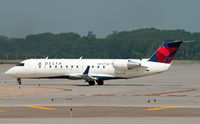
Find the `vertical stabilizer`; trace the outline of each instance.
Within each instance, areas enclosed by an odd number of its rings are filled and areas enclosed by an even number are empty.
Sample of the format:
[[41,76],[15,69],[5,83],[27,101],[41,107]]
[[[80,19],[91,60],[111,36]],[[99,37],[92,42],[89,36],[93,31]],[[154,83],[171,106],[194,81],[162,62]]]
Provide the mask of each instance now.
[[176,53],[179,48],[180,44],[184,42],[183,41],[173,40],[168,40],[164,42],[160,47],[152,56],[148,61],[156,62],[165,63],[171,63],[172,60]]

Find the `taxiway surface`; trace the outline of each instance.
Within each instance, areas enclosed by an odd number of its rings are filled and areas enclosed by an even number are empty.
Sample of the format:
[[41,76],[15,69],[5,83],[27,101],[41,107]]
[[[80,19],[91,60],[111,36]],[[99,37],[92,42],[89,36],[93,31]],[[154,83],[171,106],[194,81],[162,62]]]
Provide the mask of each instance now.
[[169,71],[160,74],[139,78],[127,80],[120,80],[106,81],[104,86],[89,86],[82,81],[60,80],[22,80],[22,86],[19,87],[16,83],[16,79],[4,75],[4,72],[14,65],[0,65],[0,123],[4,122],[8,118],[13,118],[7,122],[12,122],[12,119],[23,118],[23,119],[28,118],[40,119],[45,118],[70,118],[70,110],[72,107],[72,114],[73,118],[90,118],[99,120],[101,118],[107,118],[104,120],[109,120],[108,118],[115,118],[112,120],[116,120],[120,118],[130,118],[127,120],[132,120],[132,118],[141,118],[144,120],[151,118],[161,118],[176,117],[177,120],[183,118],[188,118],[195,117],[194,120],[198,120],[200,116],[200,63],[192,62],[175,62]]

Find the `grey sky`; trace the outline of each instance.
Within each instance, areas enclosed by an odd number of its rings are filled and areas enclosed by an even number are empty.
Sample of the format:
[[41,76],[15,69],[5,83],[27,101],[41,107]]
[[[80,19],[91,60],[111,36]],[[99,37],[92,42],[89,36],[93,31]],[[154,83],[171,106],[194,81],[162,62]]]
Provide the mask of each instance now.
[[200,32],[200,0],[0,0],[0,35],[5,35],[11,37],[23,37],[29,34],[35,33],[50,32],[56,33],[65,32],[75,32],[85,36],[90,29],[99,37],[103,37],[107,35],[112,33],[113,30],[121,31],[125,30],[126,31],[140,28],[153,27],[161,29],[184,29],[188,31],[195,32]]

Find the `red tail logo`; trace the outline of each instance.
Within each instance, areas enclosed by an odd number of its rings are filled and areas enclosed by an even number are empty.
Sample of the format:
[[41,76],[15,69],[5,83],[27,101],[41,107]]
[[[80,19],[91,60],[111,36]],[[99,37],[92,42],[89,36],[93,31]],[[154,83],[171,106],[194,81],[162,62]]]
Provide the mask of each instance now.
[[156,52],[149,60],[150,61],[164,63],[171,63],[172,60],[176,53],[179,48],[180,44],[184,42],[180,41],[176,41],[172,40],[174,41],[165,41],[164,43]]

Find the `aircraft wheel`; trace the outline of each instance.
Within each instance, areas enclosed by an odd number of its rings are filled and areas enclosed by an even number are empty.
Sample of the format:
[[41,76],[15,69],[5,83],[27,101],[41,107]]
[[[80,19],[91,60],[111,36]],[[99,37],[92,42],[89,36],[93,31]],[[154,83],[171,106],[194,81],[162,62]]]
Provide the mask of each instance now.
[[19,78],[17,78],[17,81],[20,86],[21,84],[21,79]]
[[88,82],[90,86],[95,85],[95,81],[88,81]]
[[104,84],[103,80],[98,80],[96,81],[98,85],[103,85]]

